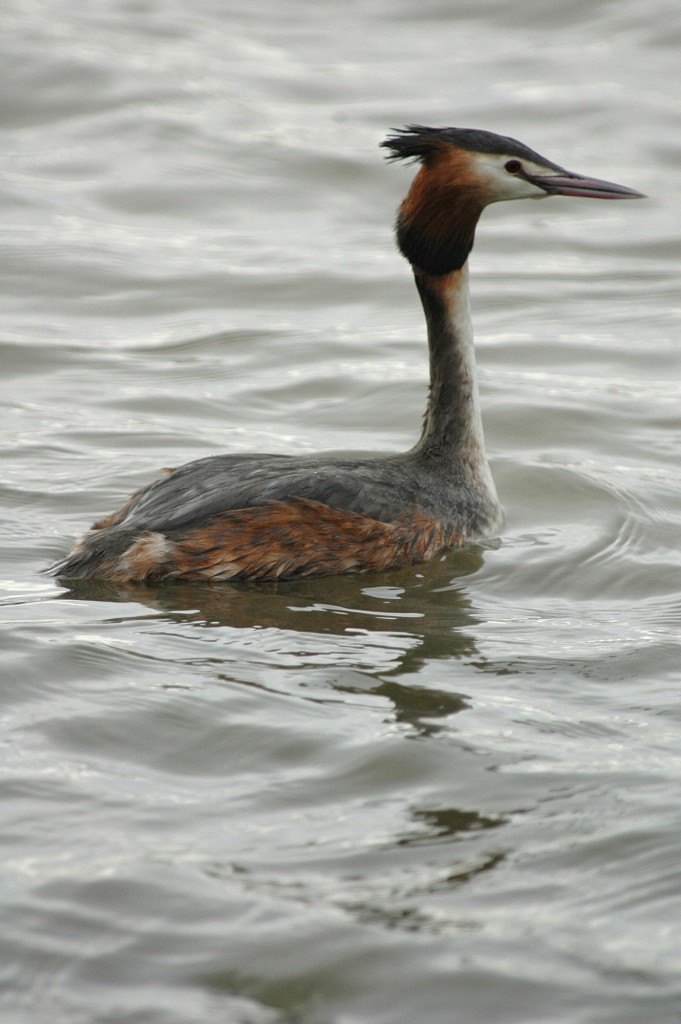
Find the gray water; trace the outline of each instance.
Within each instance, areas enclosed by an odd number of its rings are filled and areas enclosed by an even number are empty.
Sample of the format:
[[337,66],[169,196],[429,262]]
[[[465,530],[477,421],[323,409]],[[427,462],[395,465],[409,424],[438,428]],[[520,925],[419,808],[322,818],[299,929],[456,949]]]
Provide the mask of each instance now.
[[[673,1024],[681,1019],[681,553],[679,291],[681,12],[677,0],[544,2],[401,0],[224,3],[217,0],[8,0],[1,39],[2,189],[2,690],[0,1007],[6,1024],[643,1024]],[[219,451],[405,448],[415,440],[425,400],[426,356],[421,312],[408,268],[393,247],[391,223],[413,170],[385,164],[377,146],[389,128],[414,121],[480,127],[513,135],[560,164],[648,192],[646,203],[604,203],[563,199],[498,205],[484,215],[471,265],[486,440],[507,519],[501,537],[429,565],[381,575],[240,588],[179,586],[116,593],[98,585],[71,591],[39,573],[91,523],[164,467]]]

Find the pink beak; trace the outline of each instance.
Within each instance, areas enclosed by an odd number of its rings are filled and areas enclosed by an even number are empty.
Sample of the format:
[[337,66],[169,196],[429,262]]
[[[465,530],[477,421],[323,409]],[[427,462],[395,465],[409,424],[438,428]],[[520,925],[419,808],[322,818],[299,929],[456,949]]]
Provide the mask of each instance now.
[[604,199],[622,199],[645,198],[644,194],[635,190],[610,182],[582,176],[568,171],[553,175],[526,175],[527,179],[544,190],[550,195],[560,195]]

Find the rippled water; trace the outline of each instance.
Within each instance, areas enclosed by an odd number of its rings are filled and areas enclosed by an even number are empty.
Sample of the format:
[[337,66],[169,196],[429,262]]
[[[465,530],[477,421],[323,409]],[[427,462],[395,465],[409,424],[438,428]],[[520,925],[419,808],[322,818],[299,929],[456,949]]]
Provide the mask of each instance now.
[[[394,0],[226,4],[214,0],[80,3],[9,0],[2,34],[3,418],[2,621],[2,1019],[10,1024],[232,1024],[502,1024],[672,1024],[681,1018],[681,720],[679,410],[679,10],[677,2],[483,3]],[[472,271],[486,433],[507,522],[499,541],[453,554],[440,563],[380,575],[246,588],[178,586],[118,593],[94,584],[69,591],[38,573],[90,523],[163,467],[221,450],[401,449],[414,441],[424,403],[426,360],[420,311],[408,270],[391,243],[393,213],[413,171],[385,164],[377,147],[388,128],[413,121],[481,127],[514,135],[559,163],[647,191],[647,203],[509,203],[488,211],[479,230]]]

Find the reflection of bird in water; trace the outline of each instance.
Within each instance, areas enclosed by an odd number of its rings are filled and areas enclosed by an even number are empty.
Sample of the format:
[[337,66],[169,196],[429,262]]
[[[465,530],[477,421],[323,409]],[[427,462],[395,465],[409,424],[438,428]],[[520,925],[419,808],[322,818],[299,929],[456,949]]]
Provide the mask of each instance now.
[[[158,613],[180,623],[193,623],[206,630],[226,626],[250,629],[256,621],[261,630],[288,631],[314,638],[320,636],[345,638],[351,646],[352,637],[378,637],[378,649],[383,635],[398,638],[385,644],[395,655],[376,663],[384,677],[407,667],[417,673],[427,660],[452,657],[471,657],[477,653],[470,631],[477,620],[463,581],[480,570],[485,551],[473,543],[456,552],[455,558],[436,560],[418,569],[410,566],[372,575],[360,588],[356,577],[342,574],[331,581],[321,577],[271,582],[240,582],[227,587],[220,582],[181,579],[159,583],[121,583],[91,579],[71,579],[62,595],[63,599],[142,604],[149,608],[152,618]],[[361,643],[361,660],[364,664],[366,643]]]
[[427,322],[431,385],[422,434],[416,445],[406,453],[352,458],[323,455],[238,454],[209,457],[182,466],[137,492],[119,511],[99,521],[51,571],[65,578],[103,579],[119,583],[181,579],[228,580],[267,580],[379,570],[425,561],[468,540],[488,535],[500,525],[501,511],[486,458],[478,398],[468,296],[468,259],[480,213],[491,202],[558,195],[613,199],[638,197],[639,192],[568,172],[514,140],[483,131],[452,128],[437,129],[415,126],[396,133],[383,143],[392,159],[415,158],[422,164],[398,213],[397,236],[398,247],[411,264]]

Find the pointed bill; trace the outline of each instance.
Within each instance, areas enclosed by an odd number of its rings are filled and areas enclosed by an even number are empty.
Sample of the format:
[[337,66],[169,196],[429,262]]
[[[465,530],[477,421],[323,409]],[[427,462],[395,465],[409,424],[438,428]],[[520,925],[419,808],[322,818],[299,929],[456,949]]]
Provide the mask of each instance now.
[[565,171],[554,175],[526,175],[527,179],[541,188],[549,195],[560,195],[602,199],[625,199],[646,198],[643,193],[618,184]]

